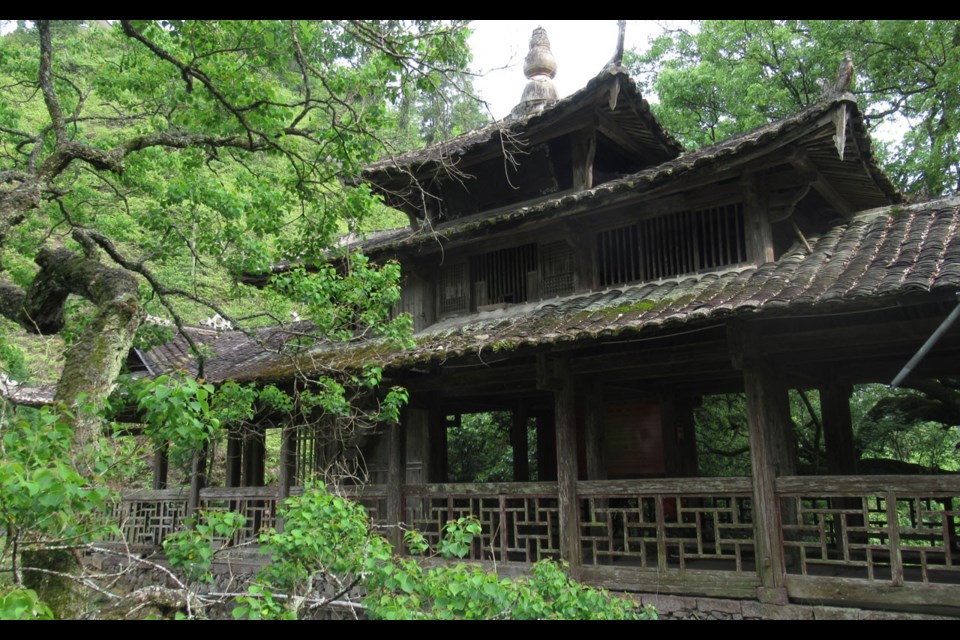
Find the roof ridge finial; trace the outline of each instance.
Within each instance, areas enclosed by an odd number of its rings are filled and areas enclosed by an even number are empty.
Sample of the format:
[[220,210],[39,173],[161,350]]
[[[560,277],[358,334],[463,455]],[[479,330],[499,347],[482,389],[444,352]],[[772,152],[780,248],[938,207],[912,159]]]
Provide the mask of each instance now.
[[518,116],[529,115],[540,111],[558,100],[558,95],[552,80],[556,74],[557,66],[546,31],[542,26],[538,26],[532,33],[529,45],[529,50],[524,62],[524,74],[528,78],[528,82],[523,92],[520,103],[514,108],[512,115]]

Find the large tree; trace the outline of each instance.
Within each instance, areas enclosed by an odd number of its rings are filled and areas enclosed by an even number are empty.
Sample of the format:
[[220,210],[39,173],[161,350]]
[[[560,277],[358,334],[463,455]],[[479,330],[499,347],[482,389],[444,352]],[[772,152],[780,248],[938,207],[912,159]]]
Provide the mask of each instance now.
[[855,76],[852,88],[872,128],[884,125],[903,132],[900,140],[887,149],[886,168],[894,180],[909,193],[931,196],[960,191],[960,94],[955,90],[960,82],[960,22],[948,20],[912,21],[739,20],[735,21],[698,21],[693,29],[663,32],[644,52],[628,52],[626,63],[637,73],[646,92],[656,94],[659,104],[654,108],[666,127],[690,147],[705,145],[794,112],[819,99],[824,82],[831,82],[846,51],[852,54]]
[[[48,334],[63,330],[68,296],[80,296],[93,304],[81,335],[67,352],[56,398],[80,439],[90,435],[144,316],[143,298],[154,296],[179,326],[178,300],[205,301],[177,278],[163,278],[164,263],[186,253],[204,270],[255,271],[286,257],[319,266],[336,234],[372,210],[373,200],[362,190],[343,187],[380,151],[377,137],[391,106],[411,82],[423,89],[441,85],[446,74],[463,69],[468,57],[462,24],[436,22],[122,21],[115,23],[20,22],[16,31],[0,40],[0,313],[29,331]],[[320,307],[335,287],[315,282],[336,271],[319,269],[306,289],[286,279],[286,292],[305,293]]]

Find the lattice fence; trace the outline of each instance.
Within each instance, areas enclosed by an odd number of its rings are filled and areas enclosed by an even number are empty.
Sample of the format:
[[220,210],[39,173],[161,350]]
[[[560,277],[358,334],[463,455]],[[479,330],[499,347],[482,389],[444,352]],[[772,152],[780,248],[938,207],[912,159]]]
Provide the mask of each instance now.
[[898,585],[908,582],[935,583],[960,583],[960,546],[957,535],[960,524],[960,496],[908,493],[894,490],[863,495],[790,496],[784,500],[783,537],[789,572],[802,575],[825,575],[885,581]]
[[[222,511],[231,511],[243,515],[246,519],[244,527],[237,531],[230,541],[218,540],[221,544],[226,542],[228,546],[236,546],[258,542],[260,533],[265,530],[276,527],[276,511],[277,501],[276,497],[263,496],[261,492],[252,492],[246,495],[239,489],[228,490],[233,494],[228,496],[219,495],[223,489],[212,495],[201,492],[199,510],[207,512]],[[271,488],[272,493],[276,493],[276,488]]]
[[132,546],[159,547],[166,536],[181,529],[187,506],[187,499],[182,492],[175,490],[143,492],[125,497],[115,506],[113,516],[120,527],[121,537],[111,540],[125,543]]
[[459,495],[426,495],[413,493],[405,496],[405,524],[420,531],[434,549],[440,540],[444,525],[452,520],[473,515],[479,519],[482,529],[481,537],[475,539],[469,555],[470,559],[496,560],[500,562],[514,561],[533,563],[543,558],[559,558],[559,526],[558,503],[556,495],[521,495],[502,493]]
[[580,530],[583,563],[590,565],[616,565],[655,569],[662,571],[690,568],[739,572],[754,572],[754,539],[751,500],[749,493],[729,495],[684,495],[676,493],[634,493],[625,490],[582,497]]

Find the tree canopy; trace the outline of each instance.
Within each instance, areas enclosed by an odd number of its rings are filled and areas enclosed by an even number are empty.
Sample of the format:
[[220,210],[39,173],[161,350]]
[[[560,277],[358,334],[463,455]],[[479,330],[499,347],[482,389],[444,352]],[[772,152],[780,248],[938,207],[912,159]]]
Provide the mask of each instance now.
[[884,126],[905,129],[901,140],[885,149],[885,166],[892,179],[909,194],[935,196],[960,190],[960,97],[955,89],[960,81],[960,22],[947,20],[910,21],[754,20],[697,21],[695,29],[667,31],[653,40],[647,50],[628,52],[625,62],[638,77],[645,93],[654,93],[660,102],[653,108],[664,126],[691,148],[711,143],[795,112],[819,99],[824,83],[831,83],[846,52],[851,52],[854,66],[853,90],[872,129]]
[[[381,140],[402,94],[435,90],[468,61],[463,24],[432,21],[122,21],[115,24],[27,22],[0,40],[0,205],[0,313],[29,331],[48,334],[64,329],[68,296],[81,296],[93,305],[83,332],[68,352],[56,399],[75,412],[81,396],[97,410],[109,393],[143,318],[145,304],[183,326],[183,303],[203,304],[223,316],[231,315],[203,290],[203,276],[261,270],[285,258],[316,267],[329,262],[328,250],[337,234],[356,227],[377,208],[366,190],[343,186],[382,151]],[[390,293],[342,301],[335,294],[346,290],[336,269],[319,269],[315,274],[283,282],[284,294],[300,297],[325,335],[339,336],[338,328],[359,322],[382,334],[396,293],[396,270],[375,282]],[[379,268],[356,261],[351,268],[372,283]],[[176,260],[193,261],[191,275],[166,268]]]

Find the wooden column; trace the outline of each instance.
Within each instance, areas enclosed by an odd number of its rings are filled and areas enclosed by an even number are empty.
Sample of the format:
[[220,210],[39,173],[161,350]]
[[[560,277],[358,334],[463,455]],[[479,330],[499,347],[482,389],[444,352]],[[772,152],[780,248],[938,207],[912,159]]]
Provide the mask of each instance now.
[[555,481],[557,477],[555,428],[553,416],[548,414],[539,414],[535,416],[537,437],[537,481]]
[[789,435],[789,411],[787,391],[781,373],[762,353],[762,343],[755,327],[741,321],[730,324],[730,343],[734,364],[742,368],[748,416],[753,493],[753,510],[757,568],[762,584],[757,596],[763,601],[786,604],[785,581],[786,567],[781,537],[781,511],[776,492],[776,476],[795,474]]
[[524,404],[521,400],[513,410],[510,436],[513,455],[513,482],[529,482],[529,456],[527,436],[527,416]]
[[153,460],[153,477],[152,488],[155,490],[167,489],[168,469],[168,458],[167,456],[168,444],[164,443],[155,450]]
[[284,426],[281,431],[281,435],[279,469],[279,489],[278,498],[282,500],[290,496],[290,490],[296,481],[296,442],[297,428],[293,426]]
[[227,487],[237,487],[241,486],[242,478],[242,461],[243,435],[237,429],[230,429],[228,433],[226,455],[226,474],[225,483]]
[[264,432],[260,429],[251,429],[244,434],[243,444],[242,461],[243,472],[242,485],[246,487],[263,486],[264,482],[265,449]]
[[537,365],[538,387],[552,390],[554,397],[554,413],[556,441],[557,478],[558,492],[559,540],[562,559],[569,563],[572,575],[576,578],[580,567],[579,520],[579,505],[576,494],[576,486],[578,471],[576,431],[576,405],[573,381],[568,358],[539,356]]
[[428,483],[443,483],[448,481],[448,433],[446,417],[441,409],[434,403],[429,412],[428,432],[429,442],[429,454]]
[[194,451],[191,467],[191,483],[190,492],[188,498],[186,518],[191,518],[195,515],[200,503],[200,492],[205,487],[206,481],[206,472],[208,449],[208,444],[204,443],[201,447]]
[[699,473],[699,468],[696,435],[694,408],[699,405],[694,399],[688,396],[677,396],[674,407],[674,416],[679,455],[679,472],[682,477],[697,477]]
[[608,478],[607,469],[606,442],[604,418],[605,408],[603,401],[601,385],[597,384],[593,386],[593,392],[588,398],[586,408],[586,417],[585,448],[587,475],[587,480],[604,480]]
[[767,194],[760,175],[747,173],[743,176],[744,212],[744,228],[748,260],[758,265],[774,261],[774,256],[772,233],[768,213],[768,203]]
[[831,378],[819,389],[827,459],[828,474],[837,475],[851,475],[856,473],[857,454],[855,449],[849,400],[852,393],[852,386]]
[[596,131],[591,127],[573,135],[571,148],[572,162],[573,190],[578,191],[593,188],[593,165],[596,152]]
[[387,427],[386,437],[388,458],[387,470],[386,509],[386,521],[389,528],[387,537],[398,554],[402,551],[402,532],[399,526],[403,520],[403,489],[406,451],[405,432],[402,424],[392,424]]

